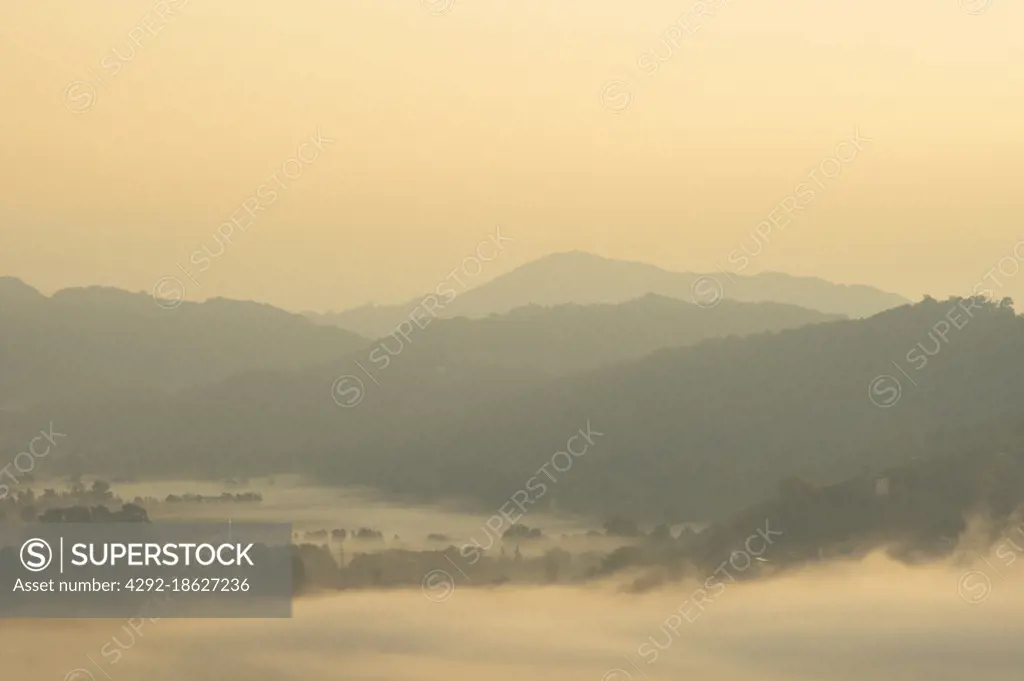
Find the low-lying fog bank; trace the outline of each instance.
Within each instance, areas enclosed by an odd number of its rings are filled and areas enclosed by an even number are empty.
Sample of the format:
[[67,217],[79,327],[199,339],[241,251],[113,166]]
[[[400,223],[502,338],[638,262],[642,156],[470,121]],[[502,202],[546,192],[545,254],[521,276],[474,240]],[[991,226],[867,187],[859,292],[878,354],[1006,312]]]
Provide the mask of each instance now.
[[681,584],[640,595],[623,594],[618,583],[586,588],[471,588],[459,574],[454,587],[342,593],[296,600],[294,620],[134,622],[137,631],[119,620],[0,622],[4,677],[27,681],[135,681],[221,681],[229,677],[254,681],[301,681],[344,678],[358,681],[487,679],[491,680],[626,681],[697,678],[707,681],[963,681],[1017,681],[1024,664],[1024,566],[980,563],[975,572],[949,566],[911,567],[874,556],[863,562],[819,567],[767,581],[729,584],[696,607],[692,601],[696,584]]
[[[291,523],[297,532],[340,527],[350,529],[366,527],[379,529],[390,542],[397,534],[405,546],[434,548],[424,540],[430,533],[445,533],[464,541],[477,532],[492,512],[469,512],[453,504],[421,505],[402,504],[371,489],[356,487],[327,487],[305,484],[296,476],[280,476],[276,478],[255,478],[236,485],[227,485],[222,482],[187,480],[113,482],[112,490],[126,501],[142,498],[162,501],[169,495],[196,494],[213,498],[225,493],[259,493],[260,503],[145,504],[152,521],[231,519],[238,521]],[[527,520],[551,533],[577,533],[592,528],[596,523],[573,515],[532,510]],[[41,491],[46,485],[61,489],[66,483],[58,480],[34,485]]]

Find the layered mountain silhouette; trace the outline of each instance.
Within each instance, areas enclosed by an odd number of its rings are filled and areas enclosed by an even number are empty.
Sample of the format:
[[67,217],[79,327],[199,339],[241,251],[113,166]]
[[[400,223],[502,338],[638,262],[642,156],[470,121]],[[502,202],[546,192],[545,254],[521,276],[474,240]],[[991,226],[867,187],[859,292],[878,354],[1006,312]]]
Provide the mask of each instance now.
[[[531,494],[532,505],[606,515],[615,512],[658,521],[716,519],[771,497],[780,480],[796,476],[822,486],[875,470],[945,453],[1006,448],[1017,436],[1007,425],[1022,417],[1024,327],[1009,305],[976,299],[940,301],[928,299],[865,319],[831,321],[772,332],[703,340],[691,346],[664,348],[638,359],[620,359],[579,373],[552,372],[564,361],[494,361],[496,350],[483,348],[502,325],[538,316],[546,333],[556,316],[601,319],[600,309],[519,310],[503,319],[442,321],[421,331],[393,354],[386,368],[368,359],[376,343],[351,355],[309,368],[246,373],[174,394],[152,391],[92,402],[63,398],[38,405],[27,422],[53,420],[74,436],[74,457],[66,463],[83,471],[176,476],[229,476],[297,472],[340,484],[363,484],[424,502],[458,498],[491,512],[537,479],[538,473],[580,428],[598,432],[593,445],[565,471],[552,470],[544,495]],[[607,327],[590,321],[574,326],[568,348],[586,347],[588,337],[608,333]],[[361,386],[357,400],[337,402],[337,380],[345,377]],[[667,303],[653,297],[617,308],[629,311]]]
[[[437,313],[444,317],[482,318],[530,305],[551,306],[570,304],[620,303],[651,294],[711,305],[721,298],[750,302],[779,302],[850,317],[864,317],[910,302],[903,297],[868,286],[835,284],[821,279],[766,273],[750,276],[723,273],[701,274],[668,271],[649,264],[609,259],[583,252],[574,251],[553,254],[529,263],[478,287],[460,293]],[[312,316],[318,323],[335,325],[369,337],[379,337],[390,333],[422,303],[422,297],[398,305],[366,306],[346,311]]]
[[[577,429],[588,423],[606,436],[551,487],[546,499],[557,499],[560,507],[595,513],[613,510],[639,517],[704,519],[721,516],[767,497],[781,479],[796,475],[818,484],[829,484],[861,473],[943,453],[1005,449],[1015,443],[1007,427],[1024,412],[1024,368],[1016,359],[1024,347],[1024,326],[1007,305],[974,300],[928,301],[864,319],[809,326],[778,333],[708,341],[695,346],[663,350],[640,360],[540,384],[506,397],[479,395],[478,406],[457,424],[435,429],[418,424],[407,442],[388,437],[386,446],[372,447],[378,454],[362,482],[405,492],[428,489],[435,495],[469,494],[499,505],[525,485]],[[345,456],[327,461],[323,472],[348,475]],[[898,400],[878,391],[878,385],[890,385]],[[357,457],[363,446],[351,441]]]
[[65,289],[48,298],[18,279],[4,278],[0,280],[0,407],[16,407],[64,395],[73,399],[89,399],[122,389],[168,391],[217,382],[230,376],[254,370],[293,370],[343,356],[369,341],[343,329],[317,326],[301,316],[256,303],[215,299],[202,303],[185,302],[175,309],[160,308],[150,295],[100,287]]
[[771,303],[747,303],[725,300],[708,309],[680,300],[651,294],[622,304],[564,305],[549,307],[534,305],[479,319],[461,318],[432,320],[422,329],[407,326],[382,338],[364,356],[353,358],[363,361],[371,373],[381,367],[422,366],[489,366],[542,372],[555,375],[594,369],[616,362],[639,358],[661,348],[690,345],[711,338],[776,331],[840,319],[840,315],[831,315],[790,305]]

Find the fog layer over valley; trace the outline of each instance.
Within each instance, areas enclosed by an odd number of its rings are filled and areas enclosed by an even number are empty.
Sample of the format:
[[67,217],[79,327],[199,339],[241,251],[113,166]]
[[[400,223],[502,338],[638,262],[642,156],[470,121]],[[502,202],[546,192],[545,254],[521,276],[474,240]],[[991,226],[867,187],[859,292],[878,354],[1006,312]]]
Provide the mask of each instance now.
[[[453,681],[470,677],[514,681],[525,677],[554,681],[628,681],[693,678],[715,681],[899,681],[984,679],[988,681],[1016,681],[1024,664],[1024,651],[1017,643],[1024,634],[1024,574],[1017,565],[991,576],[994,585],[984,602],[968,602],[957,593],[964,569],[943,565],[911,568],[876,557],[857,565],[831,565],[772,580],[732,584],[701,609],[692,604],[695,584],[680,584],[643,595],[624,595],[612,583],[586,588],[469,589],[460,584],[443,600],[426,598],[421,589],[381,592],[368,591],[298,599],[293,621],[133,621],[135,628],[116,620],[0,623],[5,674],[22,681],[58,681],[78,668],[117,679],[221,681],[228,677],[259,681],[303,681],[318,679]],[[81,671],[72,681],[89,681]]]
[[266,0],[7,1],[0,27],[0,186],[0,681],[1024,681],[1024,317],[1014,304],[1024,296],[1024,0],[785,0],[274,2]]

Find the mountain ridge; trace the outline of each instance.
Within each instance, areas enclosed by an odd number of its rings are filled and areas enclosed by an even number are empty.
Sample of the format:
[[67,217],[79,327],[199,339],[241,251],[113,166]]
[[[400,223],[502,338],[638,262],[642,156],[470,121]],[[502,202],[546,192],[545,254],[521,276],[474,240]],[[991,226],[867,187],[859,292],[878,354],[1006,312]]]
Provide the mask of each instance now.
[[[609,259],[582,251],[570,251],[551,254],[524,264],[481,285],[462,292],[441,309],[439,316],[446,318],[460,317],[481,318],[529,305],[622,303],[652,293],[711,307],[723,298],[747,302],[773,302],[786,303],[822,312],[853,317],[863,317],[912,302],[901,296],[862,284],[837,284],[815,277],[796,276],[773,272],[749,275],[719,273],[707,274],[671,271],[644,262]],[[317,323],[339,326],[367,336],[382,336],[389,333],[424,300],[419,298],[392,305],[369,304],[338,312],[309,315]]]
[[170,390],[211,383],[237,373],[258,369],[297,368],[344,355],[368,344],[369,340],[343,329],[318,326],[303,316],[260,303],[215,298],[203,302],[155,301],[149,294],[102,286],[65,288],[48,297],[16,278],[0,278],[0,407],[17,407],[65,393],[80,396],[122,389],[145,389],[148,385]]
[[[1024,345],[1024,322],[1007,307],[974,301],[973,318],[944,346],[933,348],[933,328],[956,302],[931,300],[864,319],[840,320],[745,336],[707,339],[579,373],[552,377],[535,368],[487,364],[459,355],[440,368],[435,357],[400,356],[395,366],[368,379],[349,358],[295,372],[248,374],[180,396],[153,397],[150,404],[133,397],[115,405],[49,404],[38,412],[41,419],[59,416],[81,437],[83,461],[96,473],[124,468],[129,451],[134,474],[218,476],[299,473],[337,484],[360,484],[422,501],[464,500],[495,509],[526,484],[577,429],[589,427],[607,435],[552,486],[542,503],[585,514],[623,513],[639,519],[702,521],[723,517],[771,495],[778,481],[795,475],[819,484],[959,448],[975,451],[1006,445],[1000,424],[1024,416],[1024,369],[1015,361]],[[902,398],[890,410],[873,403],[869,387],[877,376],[897,373],[891,364],[899,359],[914,376],[914,385],[902,378]],[[332,383],[343,375],[361,379],[362,391],[354,405],[335,402]],[[903,357],[920,346],[931,349],[926,367],[912,367]]]

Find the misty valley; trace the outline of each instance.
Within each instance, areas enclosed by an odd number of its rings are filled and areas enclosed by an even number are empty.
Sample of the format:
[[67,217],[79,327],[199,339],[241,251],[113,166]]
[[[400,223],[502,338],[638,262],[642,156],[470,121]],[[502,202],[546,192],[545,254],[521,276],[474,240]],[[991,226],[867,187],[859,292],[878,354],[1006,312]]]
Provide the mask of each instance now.
[[1022,681],[1024,660],[1024,319],[1016,308],[1024,297],[1024,133],[1024,4],[1018,0],[587,1],[268,2],[264,0],[38,0],[6,3],[0,34],[0,286],[0,681],[679,681]]
[[[839,589],[848,577],[944,582],[949,603],[986,602],[998,579],[1008,603],[1021,595],[1013,569],[1024,544],[1024,454],[1014,409],[1022,383],[1010,374],[1023,331],[1009,301],[980,296],[906,303],[867,288],[853,305],[845,291],[814,280],[806,285],[828,297],[827,312],[792,303],[804,295],[790,290],[761,301],[686,298],[701,275],[663,273],[681,284],[628,295],[646,280],[612,262],[578,253],[552,257],[472,291],[477,313],[415,316],[416,303],[394,309],[395,330],[374,340],[367,325],[227,300],[185,303],[169,312],[146,295],[95,287],[46,296],[11,278],[0,285],[5,327],[4,451],[15,452],[4,472],[0,515],[7,527],[173,526],[179,523],[286,523],[289,529],[288,549],[292,617],[300,628],[360,607],[438,608],[446,619],[473,602],[489,610],[510,597],[555,608],[603,608],[606,616],[583,618],[593,627],[663,603],[648,635],[613,645],[623,658],[584,674],[602,656],[574,665],[567,676],[621,681],[665,674],[695,661],[669,650],[734,617],[807,579],[811,589]],[[131,616],[92,663],[67,672],[75,680],[135,667],[148,670],[164,652],[156,627],[191,640],[197,633],[180,612]],[[575,281],[602,268],[603,300],[509,298],[543,267],[553,270],[542,279]],[[129,590],[171,596],[199,581],[139,577],[126,580]],[[908,362],[905,385],[871,378],[891,360]],[[390,342],[393,367],[375,375],[364,360]],[[85,641],[110,628],[111,619],[84,620],[72,636]],[[946,341],[916,365],[921,336]],[[15,591],[38,591],[51,581],[25,579]],[[703,663],[731,679],[715,655]],[[6,546],[0,556],[15,562],[17,546]],[[96,582],[120,592],[123,582]]]

